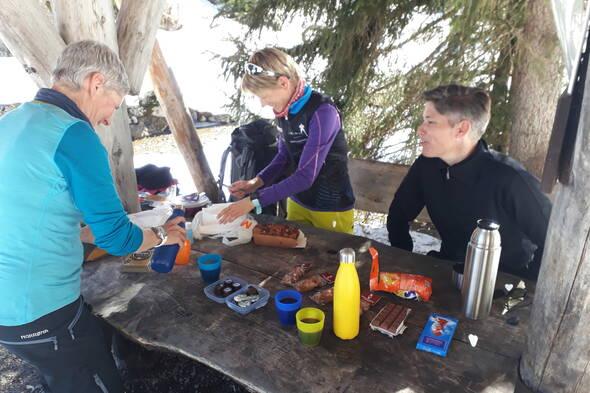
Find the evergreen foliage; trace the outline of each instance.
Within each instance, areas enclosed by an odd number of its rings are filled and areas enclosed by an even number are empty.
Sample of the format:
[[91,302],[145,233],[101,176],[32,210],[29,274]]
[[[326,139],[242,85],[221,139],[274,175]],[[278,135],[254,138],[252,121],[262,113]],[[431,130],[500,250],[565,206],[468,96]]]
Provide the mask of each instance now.
[[[297,17],[304,20],[302,43],[290,48],[281,48],[293,56],[306,72],[313,87],[331,96],[341,111],[352,153],[356,157],[412,163],[416,156],[416,135],[414,131],[421,122],[422,104],[419,98],[421,92],[441,84],[456,83],[478,86],[490,90],[494,104],[492,120],[486,138],[493,147],[505,151],[509,117],[509,80],[516,43],[522,22],[524,2],[508,0],[329,0],[220,0],[220,16],[229,17],[248,27],[248,35],[233,40],[237,49],[234,55],[223,59],[225,76],[239,81],[244,64],[253,48],[249,48],[263,29],[280,30],[284,22]],[[408,69],[396,61],[396,53],[435,39],[438,44],[431,53],[422,53],[422,61]],[[232,109],[235,115],[245,114],[240,92],[236,92]],[[401,139],[391,137],[399,132],[410,137],[394,146],[387,146],[388,141]],[[314,72],[319,65],[323,65],[320,71]],[[422,21],[416,29],[417,21]]]

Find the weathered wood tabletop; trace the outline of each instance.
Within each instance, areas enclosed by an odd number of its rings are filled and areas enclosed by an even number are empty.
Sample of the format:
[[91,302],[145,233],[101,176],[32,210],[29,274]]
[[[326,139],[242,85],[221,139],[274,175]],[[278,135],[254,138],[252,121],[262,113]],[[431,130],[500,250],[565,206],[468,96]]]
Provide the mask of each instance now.
[[[368,239],[300,225],[308,239],[306,249],[284,249],[247,245],[228,247],[215,238],[194,242],[191,265],[176,266],[170,274],[120,272],[121,258],[112,257],[84,265],[82,293],[95,312],[124,334],[143,344],[175,351],[215,368],[252,389],[261,392],[399,392],[428,393],[461,392],[512,393],[517,379],[517,364],[524,344],[530,307],[523,307],[501,316],[503,298],[495,300],[490,317],[480,321],[469,320],[461,316],[461,298],[451,281],[451,263],[411,253],[375,242],[370,243],[379,251],[381,271],[421,274],[433,278],[433,295],[428,303],[408,301],[389,294],[362,316],[359,337],[343,342],[332,333],[332,305],[318,306],[305,294],[302,306],[320,307],[326,314],[325,330],[319,346],[310,348],[299,343],[296,327],[282,327],[277,319],[272,296],[285,287],[280,280],[289,267],[298,263],[312,263],[314,268],[307,275],[327,271],[335,272],[338,266],[337,250],[350,246],[357,251],[357,260],[363,263],[358,269],[362,289],[367,289],[371,259],[366,251]],[[223,256],[222,275],[235,275],[255,284],[262,283],[271,293],[271,298],[265,307],[243,315],[209,299],[203,293],[204,285],[194,261],[197,254],[214,252]],[[460,320],[447,358],[414,349],[416,343],[431,311]],[[404,335],[391,338],[370,329],[369,322],[383,306],[391,302],[412,308]],[[518,283],[518,278],[500,273],[496,286]],[[476,348],[471,346],[467,338],[470,333],[479,337]],[[512,326],[505,321],[510,317],[519,317],[518,326]],[[528,300],[532,299],[533,285],[528,281]],[[260,221],[276,221],[276,218],[264,217]]]

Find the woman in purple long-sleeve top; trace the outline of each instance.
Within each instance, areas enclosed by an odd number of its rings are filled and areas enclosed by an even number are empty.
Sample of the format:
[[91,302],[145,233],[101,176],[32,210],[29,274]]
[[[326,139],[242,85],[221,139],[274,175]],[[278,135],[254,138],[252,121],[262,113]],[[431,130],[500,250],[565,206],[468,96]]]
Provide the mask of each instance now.
[[[245,74],[242,80],[242,90],[258,97],[262,105],[272,107],[276,117],[276,122],[281,134],[278,153],[267,167],[254,178],[233,183],[230,189],[231,194],[242,199],[233,203],[219,213],[218,218],[221,223],[230,222],[255,208],[259,212],[262,207],[287,198],[287,220],[297,221],[323,228],[348,233],[353,233],[353,215],[354,197],[347,170],[347,158],[348,148],[338,111],[329,97],[313,90],[304,81],[291,57],[282,51],[272,48],[266,48],[253,54],[245,68]],[[276,184],[275,180],[285,173],[290,175]]]

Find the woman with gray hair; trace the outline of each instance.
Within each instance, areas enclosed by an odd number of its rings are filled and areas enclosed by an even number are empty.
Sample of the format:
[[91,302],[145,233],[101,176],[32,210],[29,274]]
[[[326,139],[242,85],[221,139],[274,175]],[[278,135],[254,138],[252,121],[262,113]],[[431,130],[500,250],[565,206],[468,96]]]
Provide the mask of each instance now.
[[[0,119],[0,133],[3,139],[0,149],[0,294],[0,343],[10,351],[38,368],[48,392],[122,392],[123,387],[98,321],[80,295],[80,275],[83,256],[81,241],[93,241],[101,248],[114,255],[124,255],[166,244],[183,244],[185,231],[177,225],[182,218],[173,220],[161,227],[143,230],[130,222],[118,197],[110,171],[107,153],[93,129],[99,125],[110,125],[113,114],[119,107],[129,88],[124,68],[116,54],[105,45],[92,41],[82,41],[67,46],[60,56],[53,72],[53,85],[51,89],[40,89],[33,101],[23,104]],[[81,234],[80,221],[87,223]]]

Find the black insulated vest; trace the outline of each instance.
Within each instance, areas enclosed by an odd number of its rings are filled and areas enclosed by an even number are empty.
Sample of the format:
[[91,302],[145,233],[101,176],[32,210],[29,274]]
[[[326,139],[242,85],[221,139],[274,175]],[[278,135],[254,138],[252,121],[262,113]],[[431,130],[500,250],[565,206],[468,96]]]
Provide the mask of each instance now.
[[[340,211],[352,206],[355,200],[352,188],[348,174],[347,163],[348,146],[345,137],[344,131],[341,127],[336,136],[316,179],[310,188],[295,195],[296,199],[315,210],[324,211]],[[297,114],[282,118],[277,118],[277,125],[286,143],[288,151],[292,159],[292,171],[298,166],[303,149],[308,139],[308,131],[312,116],[319,106],[325,103],[335,106],[329,97],[313,91],[309,100]]]

